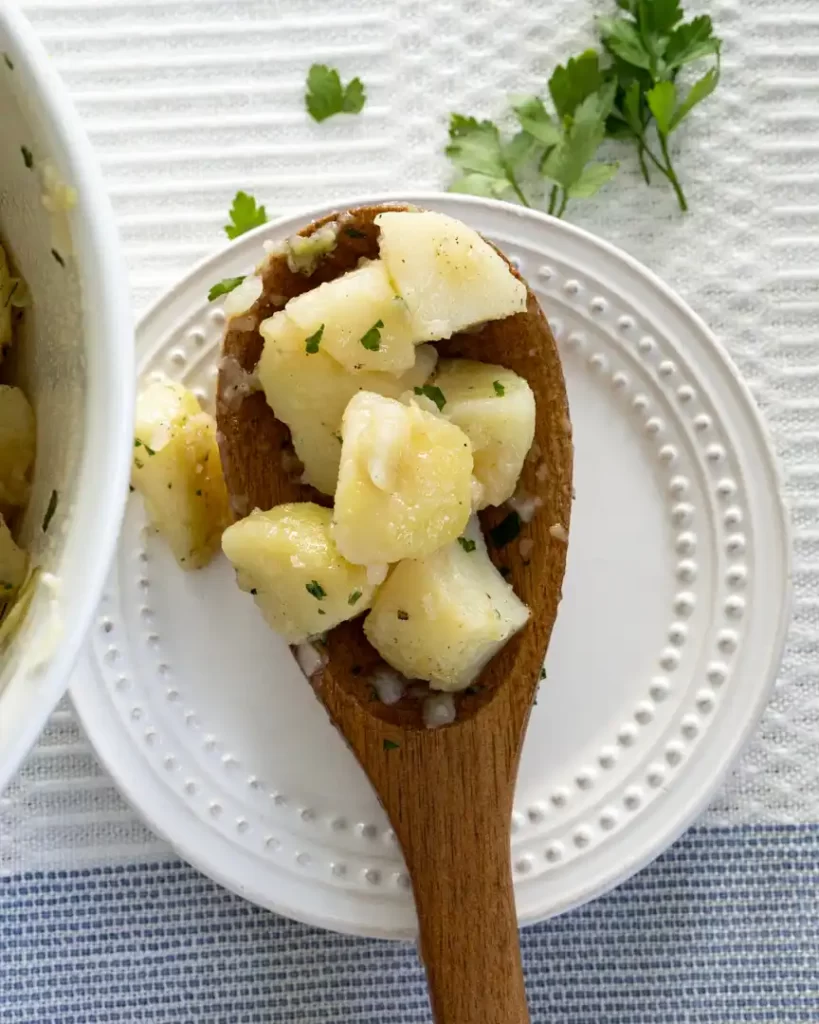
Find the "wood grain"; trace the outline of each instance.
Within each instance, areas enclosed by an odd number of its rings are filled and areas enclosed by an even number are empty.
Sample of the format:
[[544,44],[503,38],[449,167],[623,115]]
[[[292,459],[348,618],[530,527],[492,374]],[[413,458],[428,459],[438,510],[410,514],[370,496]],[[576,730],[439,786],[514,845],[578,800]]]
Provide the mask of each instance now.
[[[336,627],[328,637],[329,662],[311,681],[318,696],[367,773],[389,817],[405,855],[418,910],[421,954],[427,971],[434,1017],[438,1024],[524,1024],[528,1023],[510,868],[510,825],[515,782],[522,743],[561,595],[567,546],[557,535],[569,528],[572,485],[571,426],[563,376],[553,336],[531,291],[526,312],[437,344],[440,354],[500,363],[528,379],[537,401],[536,458],[526,462],[520,485],[543,502],[532,522],[522,528],[520,539],[532,538],[532,551],[523,559],[517,539],[499,551],[489,547],[496,565],[503,566],[520,597],[533,609],[530,623],[498,653],[480,676],[478,693],[458,696],[458,718],[451,727],[425,730],[418,700],[407,697],[391,708],[371,699],[370,675],[380,658],[365,639],[360,619]],[[223,399],[228,377],[220,372],[217,393],[217,421],[226,482],[238,515],[286,501],[329,500],[290,478],[282,469],[282,452],[289,446],[289,433],[258,393],[238,405]],[[304,235],[331,220],[339,220],[338,245],[310,277],[290,272],[283,257],[270,257],[263,271],[264,293],[238,331],[228,326],[222,352],[252,372],[263,348],[257,326],[289,298],[355,267],[360,257],[378,257],[377,228],[373,222],[381,207],[344,212],[307,226]],[[485,532],[504,518],[507,510],[488,509],[480,514]]]

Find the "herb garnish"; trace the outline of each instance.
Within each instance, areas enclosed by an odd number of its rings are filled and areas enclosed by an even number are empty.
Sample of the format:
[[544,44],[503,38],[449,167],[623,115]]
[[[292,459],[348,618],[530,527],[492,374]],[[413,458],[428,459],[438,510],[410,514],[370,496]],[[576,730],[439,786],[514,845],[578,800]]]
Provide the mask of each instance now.
[[[630,141],[636,146],[641,170],[646,183],[650,185],[650,164],[672,185],[681,211],[687,211],[687,201],[669,153],[668,140],[695,106],[710,96],[719,82],[721,40],[714,35],[711,18],[704,14],[686,23],[679,0],[617,0],[622,14],[597,20],[603,46],[613,60],[610,71],[618,88],[607,130],[609,137]],[[677,91],[677,78],[683,67],[707,57],[715,57],[715,64],[683,93]],[[652,126],[656,129],[659,156],[651,147],[647,134]]]
[[326,326],[322,323],[317,330],[305,340],[305,350],[307,354],[314,354],[318,353],[321,340]]
[[402,621],[406,621],[410,619],[409,613],[402,609],[397,610],[397,618]]
[[9,55],[4,52],[3,55],[4,61],[9,70],[14,70],[14,65]]
[[496,380],[492,382],[494,391],[497,396],[501,397],[505,395],[505,386]]
[[345,234],[350,238],[359,239],[364,239],[367,237],[366,233],[359,230],[353,227],[347,227],[343,229]]
[[476,548],[476,544],[474,540],[464,537],[459,537],[458,542],[465,552],[470,553],[474,552]]
[[34,158],[30,149],[24,145],[20,145],[21,152],[25,165],[27,169],[32,169],[34,165]]
[[384,326],[383,321],[379,319],[360,339],[360,344],[366,349],[370,351],[380,351],[381,330]]
[[384,738],[383,743],[383,750],[388,751],[400,748],[400,744],[392,740]]
[[45,534],[47,531],[55,513],[58,505],[59,496],[57,490],[52,490],[51,494],[42,524],[42,530]]
[[149,456],[154,456],[157,452],[149,446],[149,445],[138,438],[135,438],[134,445],[135,448],[143,447]]
[[315,121],[320,122],[339,113],[359,113],[365,104],[366,96],[364,85],[358,77],[352,79],[343,87],[338,70],[319,64],[313,64],[309,70],[306,83],[305,104],[309,114]]
[[316,581],[314,580],[305,585],[306,589],[312,596],[318,600],[322,600],[327,595],[323,587]]
[[[680,0],[616,0],[620,13],[597,20],[604,55],[590,49],[556,68],[547,85],[553,111],[548,109],[540,96],[518,97],[512,105],[521,130],[507,139],[493,122],[451,114],[447,154],[458,173],[450,190],[518,201],[524,205],[547,205],[548,212],[561,217],[571,199],[593,197],[616,173],[618,164],[592,162],[605,137],[635,144],[643,177],[648,184],[652,166],[671,183],[683,212],[688,206],[669,152],[669,139],[695,106],[707,98],[719,83],[721,40],[714,35],[711,19],[704,15],[685,22]],[[688,65],[707,57],[715,58],[715,64],[681,94],[677,84],[678,75]],[[654,152],[651,128],[655,129],[659,152]]]
[[352,606],[356,604],[362,595],[362,591],[358,589],[351,591],[348,600],[348,605]]
[[56,249],[52,248],[51,253],[53,257],[58,263],[61,267],[65,268],[66,264],[64,259],[60,253]]
[[236,288],[245,279],[245,275],[241,275],[234,277],[226,278],[211,287],[208,293],[208,301],[211,302],[220,296],[228,294]]
[[494,547],[499,549],[516,539],[520,532],[521,528],[521,520],[518,512],[512,511],[497,525],[489,531],[489,536]]
[[256,198],[240,190],[236,194],[229,212],[230,224],[224,226],[224,231],[229,239],[234,239],[256,227],[266,223],[268,219],[265,207],[257,204]]
[[437,407],[441,412],[446,403],[445,395],[439,387],[432,385],[422,385],[424,386],[414,388],[414,393],[418,395],[422,395],[432,400]]

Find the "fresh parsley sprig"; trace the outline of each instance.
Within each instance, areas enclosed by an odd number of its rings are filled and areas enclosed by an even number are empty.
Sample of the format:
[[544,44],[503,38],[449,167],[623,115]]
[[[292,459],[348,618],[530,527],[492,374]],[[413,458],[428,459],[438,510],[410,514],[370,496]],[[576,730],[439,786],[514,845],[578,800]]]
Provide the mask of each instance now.
[[229,239],[234,239],[258,226],[267,223],[268,217],[264,205],[259,205],[254,197],[242,191],[238,191],[235,196],[229,214],[231,223],[223,227]]
[[[611,74],[616,84],[615,102],[607,126],[608,136],[631,141],[636,145],[641,171],[647,184],[652,166],[668,180],[674,190],[680,209],[686,212],[688,203],[670,154],[669,139],[695,106],[711,95],[719,83],[721,40],[715,36],[711,19],[706,14],[685,22],[680,0],[616,0],[623,14],[598,19],[597,25],[604,48],[612,58]],[[677,86],[678,75],[688,65],[709,57],[714,59],[714,65],[684,91]],[[652,127],[656,136],[659,153],[653,149]]]
[[606,136],[606,122],[611,113],[616,86],[604,76],[596,51],[588,51],[555,69],[547,85],[554,110],[550,113],[540,96],[526,96],[513,99],[512,108],[521,129],[507,141],[493,122],[453,114],[450,123],[447,155],[460,173],[451,186],[451,190],[501,198],[513,197],[526,206],[533,205],[521,182],[542,179],[548,192],[548,210],[559,217],[563,215],[570,200],[593,196],[617,171],[617,164],[592,162]]

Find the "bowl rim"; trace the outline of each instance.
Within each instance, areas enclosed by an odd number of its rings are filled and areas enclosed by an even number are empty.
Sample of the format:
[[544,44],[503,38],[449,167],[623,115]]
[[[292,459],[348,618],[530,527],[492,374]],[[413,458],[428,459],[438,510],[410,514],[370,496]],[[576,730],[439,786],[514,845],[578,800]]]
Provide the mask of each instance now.
[[[6,785],[36,741],[46,721],[67,688],[70,675],[99,602],[117,540],[127,498],[136,383],[133,328],[127,275],[107,189],[93,150],[65,88],[33,28],[14,2],[0,6],[0,20],[14,72],[22,75],[50,143],[55,161],[78,192],[82,241],[75,263],[82,287],[84,350],[87,356],[89,389],[75,503],[81,508],[84,483],[93,483],[94,521],[83,523],[78,515],[70,516],[60,547],[64,551],[76,542],[77,535],[86,532],[84,570],[81,583],[61,605],[62,630],[53,652],[41,668],[18,667],[0,695],[12,705],[16,731],[0,754],[0,792]],[[88,334],[97,333],[105,343],[90,347]],[[94,333],[87,330],[90,321],[95,325]]]

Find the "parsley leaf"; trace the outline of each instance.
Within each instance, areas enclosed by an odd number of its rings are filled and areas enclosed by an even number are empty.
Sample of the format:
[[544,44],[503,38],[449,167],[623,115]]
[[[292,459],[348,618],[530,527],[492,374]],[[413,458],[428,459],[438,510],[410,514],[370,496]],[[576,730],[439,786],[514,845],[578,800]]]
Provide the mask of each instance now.
[[350,594],[348,600],[348,605],[352,606],[356,604],[362,596],[362,591],[359,589],[354,589]]
[[400,744],[392,740],[384,738],[383,743],[383,750],[388,751],[398,749],[400,748]]
[[[598,28],[604,48],[612,58],[611,72],[617,88],[612,114],[606,123],[609,137],[628,140],[636,145],[640,167],[646,183],[650,183],[650,171],[652,167],[668,180],[674,191],[681,211],[688,210],[687,200],[673,164],[668,140],[694,107],[710,96],[719,82],[721,41],[715,36],[711,19],[704,15],[685,22],[680,0],[618,0],[618,7],[626,14],[598,19]],[[715,57],[715,65],[703,74],[683,95],[677,81],[680,71],[689,64],[707,57]],[[653,144],[651,128],[656,132],[657,152]]]
[[317,330],[305,340],[305,350],[307,354],[314,354],[318,353],[321,340],[326,326],[322,323]]
[[360,344],[366,349],[370,351],[380,351],[381,331],[384,327],[383,321],[379,319],[360,339]]
[[471,553],[475,551],[476,547],[476,543],[474,540],[464,537],[459,537],[458,541],[463,550],[467,553]]
[[237,277],[226,278],[220,281],[211,287],[208,293],[208,301],[211,302],[220,296],[225,295],[234,290],[245,279],[245,275],[235,276]]
[[46,533],[49,527],[57,508],[59,496],[57,490],[52,490],[52,491],[44,517],[42,524],[42,532]]
[[306,590],[315,598],[318,600],[322,600],[326,596],[326,592],[320,584],[315,579],[309,583],[305,585]]
[[511,193],[525,206],[530,205],[516,178],[516,172],[531,153],[531,137],[527,138],[525,133],[520,133],[508,142],[504,142],[496,125],[488,120],[479,121],[453,112],[450,119],[449,132],[449,144],[444,151],[460,174],[449,187],[450,191],[468,193],[494,198],[504,198]]
[[243,191],[238,191],[235,196],[229,214],[231,224],[223,226],[228,239],[234,239],[258,226],[265,224],[269,220],[264,205],[257,205],[256,199]]
[[364,85],[358,77],[352,79],[344,88],[338,71],[325,65],[313,64],[308,72],[305,102],[309,115],[319,123],[339,113],[360,113],[366,101],[366,95]]
[[445,395],[439,387],[432,385],[424,385],[419,387],[417,385],[414,389],[414,393],[418,395],[422,395],[430,399],[437,407],[441,412],[446,403]]
[[497,381],[493,381],[493,388],[496,395],[500,397],[504,396],[505,392],[505,388],[503,384],[496,380]]

